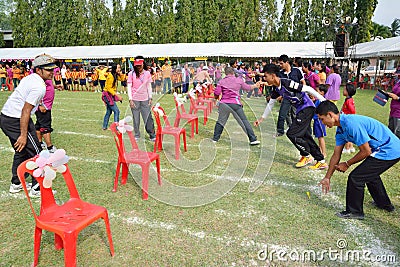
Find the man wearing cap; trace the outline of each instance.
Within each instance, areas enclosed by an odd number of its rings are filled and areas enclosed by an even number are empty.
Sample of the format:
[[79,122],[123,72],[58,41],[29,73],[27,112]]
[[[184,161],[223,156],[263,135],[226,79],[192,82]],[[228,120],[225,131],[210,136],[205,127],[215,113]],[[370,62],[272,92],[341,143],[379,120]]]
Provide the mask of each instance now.
[[[36,111],[46,92],[46,88],[45,81],[53,79],[53,70],[57,67],[54,59],[49,55],[43,54],[36,57],[33,62],[34,73],[22,79],[20,83],[15,89],[2,108],[0,118],[0,126],[2,130],[9,139],[11,144],[15,151],[12,167],[12,177],[9,192],[16,193],[23,190],[22,186],[17,175],[17,167],[24,161],[36,155],[42,150],[36,134],[35,126],[30,115]],[[30,197],[40,197],[40,192],[39,185],[34,178],[32,181],[32,188],[30,192]]]

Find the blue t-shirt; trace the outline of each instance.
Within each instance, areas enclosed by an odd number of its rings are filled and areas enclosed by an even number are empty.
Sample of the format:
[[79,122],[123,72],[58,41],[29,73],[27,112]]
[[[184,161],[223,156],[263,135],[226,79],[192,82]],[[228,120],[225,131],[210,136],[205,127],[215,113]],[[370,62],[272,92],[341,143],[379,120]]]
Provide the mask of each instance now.
[[337,127],[336,136],[336,145],[339,146],[343,145],[348,142],[352,142],[358,146],[360,146],[368,142],[372,152],[371,156],[383,160],[392,160],[400,158],[400,139],[391,132],[385,125],[374,119],[364,116],[352,114],[347,115],[345,114],[340,114],[340,125],[342,126]]

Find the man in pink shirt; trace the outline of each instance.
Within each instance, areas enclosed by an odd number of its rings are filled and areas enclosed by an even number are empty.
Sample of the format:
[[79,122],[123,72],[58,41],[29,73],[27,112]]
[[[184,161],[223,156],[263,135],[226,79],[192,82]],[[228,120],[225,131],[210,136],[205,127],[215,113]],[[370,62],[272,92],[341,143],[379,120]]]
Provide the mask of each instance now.
[[127,81],[128,89],[128,95],[130,107],[132,112],[133,120],[133,125],[135,134],[135,138],[138,140],[140,137],[140,115],[141,113],[144,122],[146,131],[149,135],[151,141],[155,141],[155,137],[154,122],[151,113],[152,93],[152,89],[151,85],[152,79],[151,75],[149,71],[147,71],[147,66],[142,56],[136,56],[134,62],[134,71],[129,72]]

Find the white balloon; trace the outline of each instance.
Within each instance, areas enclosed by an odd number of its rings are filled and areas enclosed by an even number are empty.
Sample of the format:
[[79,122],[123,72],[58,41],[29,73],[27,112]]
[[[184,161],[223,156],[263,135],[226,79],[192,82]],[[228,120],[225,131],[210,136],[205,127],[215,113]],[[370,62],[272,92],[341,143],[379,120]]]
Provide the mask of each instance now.
[[56,171],[60,173],[64,173],[67,169],[65,165],[61,165],[61,166],[56,167]]
[[127,116],[125,119],[125,123],[133,122],[132,121],[132,116]]
[[45,179],[43,181],[43,187],[46,188],[51,188],[52,186],[52,181],[51,179],[47,179],[45,176]]
[[33,170],[37,168],[39,166],[35,163],[37,162],[31,161],[30,161],[26,163],[26,168],[29,170]]
[[43,170],[41,168],[37,168],[37,169],[33,171],[33,176],[36,177],[41,177],[43,173]]
[[51,168],[49,166],[45,166],[44,169],[44,175],[46,179],[49,179],[53,180],[56,176],[56,172]]

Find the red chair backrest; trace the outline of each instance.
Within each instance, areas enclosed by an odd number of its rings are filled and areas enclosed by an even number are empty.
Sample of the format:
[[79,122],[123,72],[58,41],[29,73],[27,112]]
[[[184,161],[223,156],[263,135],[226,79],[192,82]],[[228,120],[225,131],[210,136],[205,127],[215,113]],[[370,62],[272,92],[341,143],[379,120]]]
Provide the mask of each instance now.
[[[42,176],[40,177],[35,177],[40,186],[41,190],[41,205],[40,214],[46,214],[47,209],[56,205],[52,188],[44,188],[43,183],[44,177]],[[38,156],[27,160],[20,164],[17,170],[17,173],[25,192],[33,214],[36,220],[37,215],[33,207],[28,191],[26,187],[25,174],[28,173],[32,176],[34,170],[30,170],[26,168],[27,162],[35,160]],[[80,199],[80,197],[77,190],[69,168],[67,164],[65,164],[67,170],[62,174],[70,195],[70,199]]]
[[[115,122],[111,124],[110,128],[113,134],[114,138],[118,151],[120,157],[124,158],[125,152],[126,152],[122,133],[118,131],[117,126],[118,126],[118,122]],[[128,133],[129,140],[131,144],[131,149],[134,150],[139,150],[139,148],[133,135],[132,131],[126,131],[127,135]]]
[[162,127],[161,118],[162,117],[163,120],[165,125],[168,126],[170,126],[170,123],[164,109],[160,106],[158,106],[158,109],[160,109],[164,115],[162,116],[160,116],[160,115],[156,109],[155,111],[155,106],[152,107],[153,114],[154,114],[157,126],[157,131],[161,132],[162,131]]

